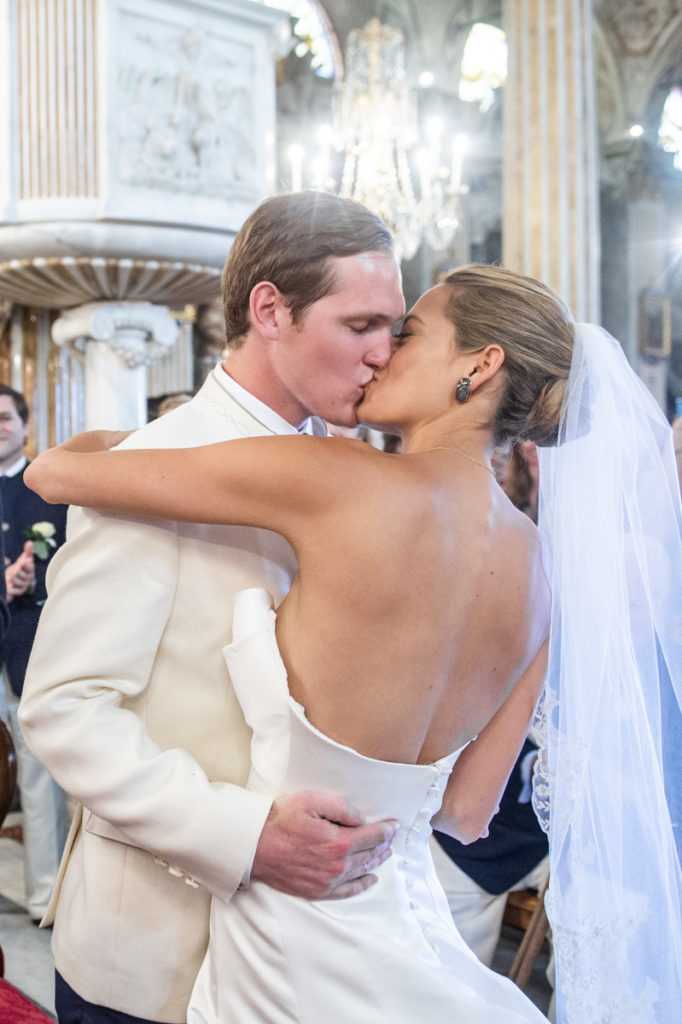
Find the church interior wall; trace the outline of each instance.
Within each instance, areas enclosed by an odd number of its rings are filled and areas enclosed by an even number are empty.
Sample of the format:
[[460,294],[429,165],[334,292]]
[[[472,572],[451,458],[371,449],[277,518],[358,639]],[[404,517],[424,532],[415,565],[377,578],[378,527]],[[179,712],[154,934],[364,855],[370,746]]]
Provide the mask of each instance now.
[[[677,0],[620,0],[593,0],[595,68],[599,146],[599,231],[593,242],[600,250],[601,322],[620,340],[634,365],[641,361],[640,298],[643,292],[657,291],[671,303],[671,355],[656,371],[663,374],[663,402],[670,413],[672,398],[682,390],[682,173],[657,145],[656,131],[669,89],[682,82],[682,3]],[[446,252],[435,252],[425,243],[403,266],[408,305],[446,266],[473,260],[496,262],[502,260],[503,224],[503,144],[504,88],[497,90],[488,108],[462,102],[458,95],[460,67],[468,32],[476,21],[504,25],[504,5],[497,0],[438,0],[425,4],[410,0],[329,0],[322,4],[335,35],[339,53],[343,54],[349,32],[366,24],[372,16],[403,31],[406,42],[406,64],[422,122],[435,115],[443,117],[448,132],[464,129],[472,141],[465,161],[466,193],[461,200],[461,226]],[[0,379],[33,394],[35,424],[31,444],[37,451],[83,426],[85,376],[83,347],[59,348],[52,340],[51,327],[58,313],[35,301],[22,303],[3,293],[0,279]],[[148,397],[196,388],[223,350],[216,277],[195,290],[186,287],[163,297],[178,322],[177,342],[145,371]],[[329,115],[334,101],[334,82],[315,75],[308,58],[271,49],[280,188],[290,187],[285,155],[287,147],[312,123]],[[219,254],[214,245],[206,261],[216,273],[240,219],[256,201],[255,195],[236,212]],[[110,111],[132,146],[144,115],[139,104],[130,113]],[[177,54],[189,108],[195,100],[197,76],[188,72],[192,40]],[[130,232],[131,250],[110,251],[102,242],[102,258],[135,258],[140,238],[152,238],[153,228],[142,225]],[[201,182],[176,200],[188,210],[214,201],[201,195]],[[128,175],[160,173],[158,158],[128,162]],[[422,71],[432,71],[435,83],[427,89],[415,85]],[[0,265],[16,256],[0,239]],[[124,0],[110,0],[109,6],[119,5],[131,19],[134,6]],[[19,0],[3,0],[0,10],[6,18]],[[163,174],[187,175],[169,159]],[[639,140],[628,134],[633,124],[641,124],[644,134]],[[230,154],[230,167],[239,166],[239,143]],[[155,199],[155,217],[167,214]]]

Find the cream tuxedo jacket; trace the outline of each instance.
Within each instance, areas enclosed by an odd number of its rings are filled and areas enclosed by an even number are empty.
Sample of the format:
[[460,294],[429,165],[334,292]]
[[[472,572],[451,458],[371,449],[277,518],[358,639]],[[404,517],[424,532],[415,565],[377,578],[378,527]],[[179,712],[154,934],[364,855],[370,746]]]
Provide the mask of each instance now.
[[[242,788],[249,773],[249,733],[233,691],[221,651],[230,642],[233,596],[244,587],[265,586],[278,603],[289,588],[295,568],[294,553],[284,539],[268,531],[238,527],[204,526],[111,515],[75,508],[70,511],[67,543],[53,559],[48,577],[49,598],[43,612],[26,679],[20,719],[29,745],[64,789],[82,804],[74,820],[47,923],[54,914],[53,948],[58,972],[86,1000],[156,1021],[183,1023],[190,992],[207,944],[210,896],[228,901],[249,869],[270,804],[267,800]],[[272,432],[237,403],[225,389],[216,370],[192,402],[148,425],[125,443],[136,447],[183,447]]]

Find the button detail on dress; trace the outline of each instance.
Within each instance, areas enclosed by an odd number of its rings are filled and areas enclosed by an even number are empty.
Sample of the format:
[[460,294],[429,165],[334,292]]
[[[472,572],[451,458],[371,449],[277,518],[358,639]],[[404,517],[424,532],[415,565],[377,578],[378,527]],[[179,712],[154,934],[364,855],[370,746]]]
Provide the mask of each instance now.
[[172,876],[180,878],[184,877],[184,871],[180,868],[176,866],[169,866],[168,871]]

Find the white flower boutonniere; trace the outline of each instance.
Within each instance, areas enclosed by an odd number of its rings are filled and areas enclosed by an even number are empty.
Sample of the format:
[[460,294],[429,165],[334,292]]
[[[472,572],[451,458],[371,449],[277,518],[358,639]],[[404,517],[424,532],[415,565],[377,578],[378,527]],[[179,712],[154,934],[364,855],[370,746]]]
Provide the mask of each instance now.
[[56,548],[57,546],[54,536],[56,532],[55,526],[51,522],[44,521],[35,523],[24,531],[25,538],[33,542],[33,552],[35,557],[42,559],[47,559],[50,548]]

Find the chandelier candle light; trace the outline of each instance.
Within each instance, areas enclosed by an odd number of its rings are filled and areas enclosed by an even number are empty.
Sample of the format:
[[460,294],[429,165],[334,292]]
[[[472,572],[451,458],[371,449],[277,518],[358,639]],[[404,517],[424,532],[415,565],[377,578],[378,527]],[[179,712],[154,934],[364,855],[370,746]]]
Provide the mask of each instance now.
[[[398,256],[407,260],[415,254],[423,237],[435,252],[446,250],[458,228],[461,197],[468,189],[461,183],[466,138],[459,134],[449,147],[443,145],[443,121],[432,117],[425,126],[426,143],[418,149],[420,135],[416,101],[408,83],[405,65],[405,40],[401,31],[372,18],[364,28],[350,32],[345,57],[346,75],[337,87],[333,130],[325,126],[318,135],[319,154],[316,160],[307,162],[303,145],[297,144],[289,149],[291,190],[297,190],[307,185],[329,191],[336,190],[338,184],[330,175],[333,145],[344,157],[338,194],[361,202],[383,219],[393,234]],[[415,193],[410,158],[414,157],[420,194]],[[304,178],[304,166],[310,169]]]

